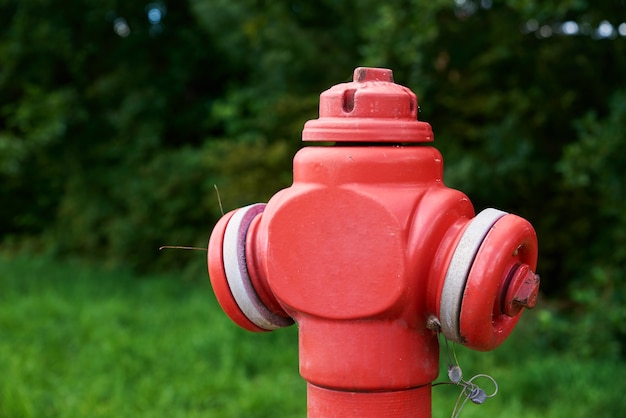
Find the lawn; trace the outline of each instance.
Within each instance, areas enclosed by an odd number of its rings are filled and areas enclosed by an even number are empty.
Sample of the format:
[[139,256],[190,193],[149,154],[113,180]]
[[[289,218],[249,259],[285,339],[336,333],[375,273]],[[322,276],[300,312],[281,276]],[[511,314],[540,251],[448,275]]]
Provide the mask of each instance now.
[[[134,276],[128,272],[87,265],[79,262],[55,262],[44,257],[0,256],[0,417],[283,417],[304,417],[306,413],[305,385],[297,373],[297,327],[261,334],[250,333],[235,326],[219,309],[205,276],[191,281],[172,275]],[[467,403],[460,417],[619,417],[626,409],[625,363],[613,364],[594,359],[580,360],[574,346],[564,352],[547,351],[540,343],[534,312],[526,315],[510,340],[492,353],[477,353],[458,347],[456,351],[466,379],[477,373],[487,373],[496,379],[500,388],[498,395],[481,406]],[[449,384],[433,387],[433,417],[451,416],[460,388]]]

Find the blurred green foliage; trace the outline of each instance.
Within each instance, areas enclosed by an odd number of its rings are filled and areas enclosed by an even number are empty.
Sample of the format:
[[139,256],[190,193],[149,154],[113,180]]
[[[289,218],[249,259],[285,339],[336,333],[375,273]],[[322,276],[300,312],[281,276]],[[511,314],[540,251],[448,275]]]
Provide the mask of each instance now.
[[[195,256],[181,252],[156,254],[160,244],[205,245],[213,224],[221,216],[214,185],[218,186],[225,210],[268,198],[278,189],[290,183],[291,157],[300,145],[302,123],[316,116],[319,91],[349,78],[354,67],[362,65],[393,68],[396,81],[413,89],[421,100],[421,119],[431,122],[445,159],[447,184],[467,192],[478,210],[490,205],[521,214],[535,225],[540,239],[540,271],[554,314],[544,315],[544,326],[565,341],[575,340],[584,353],[626,356],[626,271],[625,149],[626,139],[626,37],[616,31],[626,6],[621,2],[511,0],[507,1],[339,0],[306,1],[198,0],[193,2],[103,1],[0,0],[0,230],[4,245],[29,243],[57,255],[77,254],[142,270],[179,267]],[[561,24],[576,21],[577,34],[564,35]],[[559,326],[563,313],[576,320],[576,327]],[[604,22],[612,24],[611,34],[597,32]],[[158,8],[157,20],[149,13]]]
[[274,333],[251,333],[233,325],[221,311],[207,283],[183,281],[163,274],[150,276],[150,280],[138,280],[126,269],[93,268],[75,261],[60,263],[41,257],[22,255],[8,260],[0,254],[0,324],[2,331],[0,342],[0,416],[13,418],[154,417],[293,417],[302,416],[305,410],[305,382],[298,376],[296,327]]

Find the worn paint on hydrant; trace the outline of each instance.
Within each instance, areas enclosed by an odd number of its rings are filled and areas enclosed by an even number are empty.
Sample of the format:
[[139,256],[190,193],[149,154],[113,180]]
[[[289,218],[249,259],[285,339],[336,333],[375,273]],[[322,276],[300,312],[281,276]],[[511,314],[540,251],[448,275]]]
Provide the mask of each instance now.
[[487,209],[476,215],[467,195],[444,186],[442,154],[426,143],[434,141],[430,124],[418,120],[418,100],[410,89],[394,83],[391,69],[356,68],[353,82],[336,85],[320,95],[320,118],[305,123],[302,140],[335,145],[308,145],[299,151],[293,161],[293,186],[278,192],[265,204],[255,204],[226,213],[214,228],[209,242],[208,263],[210,278],[219,303],[230,318],[240,326],[251,331],[267,331],[298,323],[300,372],[307,383],[307,417],[431,417],[431,384],[438,375],[439,353],[437,333],[432,327],[433,319],[446,338],[477,350],[492,350],[504,341],[513,329],[524,309],[534,307],[540,282],[536,274],[537,240],[533,227],[523,218],[494,209]]

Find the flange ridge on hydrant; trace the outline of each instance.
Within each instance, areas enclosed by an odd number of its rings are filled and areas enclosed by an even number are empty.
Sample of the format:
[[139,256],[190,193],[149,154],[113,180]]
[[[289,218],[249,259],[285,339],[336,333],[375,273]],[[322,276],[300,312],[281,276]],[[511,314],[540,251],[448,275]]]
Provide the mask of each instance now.
[[434,141],[430,124],[418,120],[418,103],[414,92],[393,82],[392,70],[376,68],[356,68],[353,82],[336,85],[320,95],[320,117],[305,124],[302,136],[304,142],[335,143],[331,146],[309,145],[294,156],[293,185],[277,193],[265,204],[254,204],[228,213],[218,222],[210,236],[208,258],[209,275],[219,303],[230,318],[244,329],[258,332],[269,331],[298,322],[300,374],[307,382],[307,417],[431,417],[431,385],[438,373],[439,355],[437,332],[427,327],[428,318],[436,318],[446,338],[477,350],[492,350],[507,338],[525,309],[534,307],[540,282],[535,272],[537,261],[537,239],[532,225],[520,217],[491,208],[476,214],[466,194],[444,186],[442,155],[427,143]]

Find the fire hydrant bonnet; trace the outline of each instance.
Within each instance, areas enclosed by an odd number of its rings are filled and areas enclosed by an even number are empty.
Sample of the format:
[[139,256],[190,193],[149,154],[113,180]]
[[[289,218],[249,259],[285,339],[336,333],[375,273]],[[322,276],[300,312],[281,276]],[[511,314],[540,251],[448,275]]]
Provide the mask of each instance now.
[[418,104],[416,96],[410,89],[394,83],[391,70],[376,68],[357,68],[354,72],[353,82],[337,85],[320,94],[319,119],[309,121],[305,124],[302,134],[302,141],[359,142],[419,143],[433,141],[433,133],[430,124],[417,120],[418,112]]

